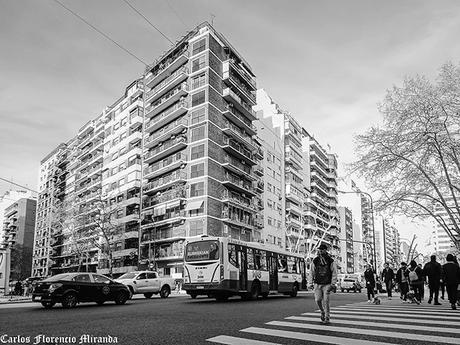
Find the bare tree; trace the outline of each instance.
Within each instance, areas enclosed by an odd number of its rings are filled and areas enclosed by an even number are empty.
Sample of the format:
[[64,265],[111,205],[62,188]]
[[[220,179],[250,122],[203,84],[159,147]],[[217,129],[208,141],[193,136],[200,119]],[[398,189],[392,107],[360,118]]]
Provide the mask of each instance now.
[[431,218],[444,229],[459,248],[460,224],[460,207],[458,199],[460,188],[460,68],[448,62],[441,69],[436,81],[432,82],[422,76],[406,78],[402,87],[394,87],[389,90],[379,109],[383,116],[383,125],[379,127],[372,127],[364,133],[355,137],[358,160],[352,164],[351,169],[366,179],[377,198],[376,209],[388,211],[395,214],[402,214],[410,217]]

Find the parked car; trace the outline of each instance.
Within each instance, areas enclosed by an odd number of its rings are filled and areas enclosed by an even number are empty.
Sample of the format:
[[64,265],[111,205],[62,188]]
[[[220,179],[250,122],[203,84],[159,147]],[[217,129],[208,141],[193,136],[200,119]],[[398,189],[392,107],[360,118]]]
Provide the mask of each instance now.
[[158,273],[154,271],[135,271],[133,272],[128,272],[116,279],[116,281],[125,285],[130,289],[131,295],[138,294],[143,294],[147,298],[151,298],[155,294],[160,294],[161,298],[167,298],[170,294],[172,289],[175,288],[175,278],[169,278],[159,277]]
[[64,273],[49,277],[37,283],[32,294],[32,301],[39,302],[47,309],[51,308],[57,303],[61,303],[64,308],[74,308],[78,303],[87,302],[95,302],[100,305],[107,301],[112,301],[120,305],[125,304],[130,297],[130,291],[125,285],[118,283],[107,277],[99,274],[78,272],[79,273]]
[[358,280],[359,279],[351,278],[347,278],[343,279],[340,285],[340,288],[343,293],[346,290],[348,292],[352,290],[354,292],[361,292],[362,287]]

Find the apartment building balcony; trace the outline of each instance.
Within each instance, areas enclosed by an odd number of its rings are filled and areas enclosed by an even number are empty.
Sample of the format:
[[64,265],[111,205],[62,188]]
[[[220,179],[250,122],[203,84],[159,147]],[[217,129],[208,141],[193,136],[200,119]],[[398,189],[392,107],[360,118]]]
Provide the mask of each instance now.
[[241,99],[241,97],[237,95],[234,91],[229,88],[225,88],[224,90],[223,88],[223,98],[227,101],[231,103],[234,107],[251,121],[253,121],[257,119],[257,118],[256,114],[252,108],[252,106]]
[[174,139],[164,142],[150,150],[144,157],[144,162],[148,164],[155,162],[173,154],[174,153],[185,148],[187,145],[187,138],[184,134]]
[[324,196],[328,196],[328,188],[323,185],[323,184],[318,182],[314,179],[312,179],[311,182],[311,186],[312,190],[316,190],[317,191]]
[[238,113],[235,109],[229,106],[227,106],[226,110],[224,110],[223,114],[227,119],[233,123],[238,127],[243,129],[248,135],[252,136],[256,134],[257,130],[255,126],[251,123],[251,121],[246,118],[242,115]]
[[256,104],[256,98],[255,91],[250,90],[247,86],[243,83],[230,71],[224,71],[223,74],[223,80],[226,85],[234,89],[238,90],[238,94],[240,95],[242,101],[247,102],[245,103],[251,106],[252,106]]
[[264,188],[265,184],[263,180],[261,179],[259,179],[253,182],[254,187],[257,192],[262,193],[264,192]]
[[223,149],[233,155],[244,161],[251,166],[256,164],[256,163],[252,154],[250,151],[240,144],[233,139],[226,137],[224,137],[224,144]]
[[144,188],[144,193],[148,194],[148,195],[157,193],[170,187],[177,183],[185,183],[187,179],[187,174],[183,171],[178,171],[172,172],[172,174],[164,176],[158,179],[148,183],[144,185],[143,190]]
[[257,150],[257,146],[255,145],[254,140],[237,126],[232,123],[228,122],[230,121],[225,121],[224,127],[222,129],[223,132],[230,137],[231,137],[240,143],[244,145],[248,146],[249,149],[253,151]]
[[313,180],[315,179],[321,182],[322,184],[327,185],[328,185],[328,181],[327,176],[317,170],[311,170],[310,173],[311,179]]
[[94,141],[94,137],[93,133],[86,135],[80,139],[79,140],[77,146],[79,150],[81,150],[85,148],[93,139]]
[[298,238],[303,239],[304,237],[298,229],[290,227],[287,231],[286,229],[285,235],[292,238]]
[[304,198],[304,195],[300,191],[293,187],[289,185],[286,185],[285,197],[287,200],[291,200],[297,203],[302,203]]
[[235,215],[227,211],[223,211],[222,214],[222,218],[221,218],[224,223],[227,223],[240,228],[244,228],[249,229],[252,231],[254,227],[252,219],[250,218],[245,219],[239,218]]
[[160,114],[169,107],[175,103],[186,97],[188,94],[189,89],[186,83],[183,83],[178,86],[172,90],[171,90],[160,99],[158,100],[149,107],[146,108],[146,117],[150,118],[154,117],[159,114]]
[[245,181],[238,177],[228,173],[226,173],[223,182],[222,180],[222,184],[228,188],[230,188],[235,190],[246,195],[247,194],[252,195],[250,196],[255,196],[256,193],[254,191],[250,183],[246,181]]
[[285,157],[286,163],[289,163],[293,165],[296,169],[301,170],[303,169],[302,158],[296,153],[292,151],[288,151],[285,153]]
[[166,209],[174,208],[181,205],[182,202],[187,199],[187,195],[186,190],[183,186],[178,188],[175,188],[168,191],[164,192],[157,196],[148,198],[144,200],[143,207],[143,211],[151,211],[154,206],[165,204]]
[[188,110],[188,103],[185,101],[180,101],[167,109],[147,122],[145,126],[145,131],[148,133],[154,132],[168,123],[175,120],[186,113]]
[[255,174],[261,177],[262,176],[264,176],[264,172],[263,167],[258,164],[257,165],[253,167],[253,170],[254,174]]
[[254,218],[254,225],[259,228],[263,228],[265,226],[264,221],[264,216],[260,214],[256,214]]
[[161,64],[163,65],[156,71],[151,74],[148,74],[145,79],[145,85],[148,87],[153,88],[169,76],[171,72],[177,69],[188,61],[189,53],[186,49],[177,54],[174,58],[169,59],[169,62]]
[[223,167],[238,175],[248,177],[246,178],[254,179],[251,175],[251,170],[250,166],[244,164],[239,160],[228,155],[226,155],[222,164]]
[[[175,211],[167,212],[161,216],[155,217],[153,223],[144,225],[140,228],[145,229],[162,227],[163,226],[172,224],[179,223],[185,219],[187,215],[187,212],[183,210],[179,210],[181,211]],[[159,243],[157,239],[154,243]],[[166,239],[170,240],[172,239],[168,238]]]
[[157,162],[151,165],[144,170],[144,178],[149,179],[153,178],[157,176],[163,175],[166,173],[177,169],[183,165],[185,165],[187,161],[187,156],[183,153],[178,153],[174,155],[167,158],[169,159]]
[[300,207],[297,205],[291,202],[287,202],[289,203],[286,203],[286,212],[298,214],[297,215],[300,217],[302,215],[302,211]]
[[255,77],[254,77],[247,72],[242,68],[237,65],[234,60],[230,59],[231,60],[224,61],[223,64],[223,72],[230,71],[230,70],[236,72],[240,78],[242,80],[246,82],[246,86],[250,88],[252,91],[256,91],[257,89]]
[[301,218],[296,218],[291,216],[287,216],[286,219],[286,225],[287,227],[292,226],[300,228],[302,226],[302,222]]
[[235,206],[244,208],[252,212],[256,211],[256,207],[253,203],[250,198],[245,197],[236,193],[232,193],[231,191],[227,190],[225,190],[222,195],[221,197],[221,201],[233,204]]
[[328,173],[326,170],[326,169],[323,164],[320,163],[316,160],[311,160],[310,164],[311,170],[312,172],[316,170],[318,174],[322,174],[324,177],[328,177]]
[[145,102],[154,102],[160,98],[168,91],[187,79],[189,71],[187,67],[183,66],[175,71],[168,77],[158,84],[153,89],[146,93]]
[[145,139],[144,144],[144,148],[150,148],[155,146],[162,142],[167,140],[171,137],[177,135],[182,132],[186,133],[185,132],[188,127],[188,120],[184,118],[181,118],[174,121],[163,127],[149,136],[149,137]]

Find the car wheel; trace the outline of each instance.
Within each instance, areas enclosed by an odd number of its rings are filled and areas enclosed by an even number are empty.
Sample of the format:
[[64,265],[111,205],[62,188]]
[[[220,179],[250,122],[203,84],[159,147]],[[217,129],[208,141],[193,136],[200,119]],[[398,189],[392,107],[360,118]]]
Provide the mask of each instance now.
[[169,286],[163,286],[160,292],[160,297],[163,298],[167,298],[170,294],[170,290]]
[[150,299],[153,295],[153,293],[151,292],[149,293],[144,293],[144,297],[148,299]]
[[196,293],[191,293],[190,296],[192,299],[196,299],[197,295]]
[[100,306],[104,304],[105,302],[105,300],[99,300],[95,302]]
[[124,291],[120,291],[116,297],[115,299],[115,303],[118,305],[121,305],[125,304],[128,299],[128,293]]
[[342,288],[341,291],[342,292],[346,291]]
[[55,302],[41,302],[42,306],[46,309],[51,309],[55,304]]
[[72,308],[76,306],[78,302],[76,294],[71,292],[71,293],[66,294],[63,298],[62,302],[62,306],[65,308]]
[[294,284],[291,291],[290,296],[292,297],[296,297],[298,292],[298,289],[297,284]]
[[229,296],[224,293],[220,294],[216,294],[215,299],[218,301],[225,301],[227,300]]

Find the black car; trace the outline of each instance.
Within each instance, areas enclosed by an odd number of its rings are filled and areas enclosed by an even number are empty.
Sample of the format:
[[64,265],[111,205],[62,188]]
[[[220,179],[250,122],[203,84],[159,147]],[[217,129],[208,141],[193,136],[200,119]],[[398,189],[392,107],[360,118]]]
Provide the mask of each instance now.
[[47,309],[51,308],[57,303],[61,303],[64,308],[71,308],[82,302],[95,302],[100,305],[107,301],[112,301],[120,305],[125,303],[130,297],[130,290],[124,285],[116,282],[109,278],[99,274],[78,272],[80,273],[65,273],[56,275],[45,279],[37,283],[32,294],[32,301],[39,302]]

